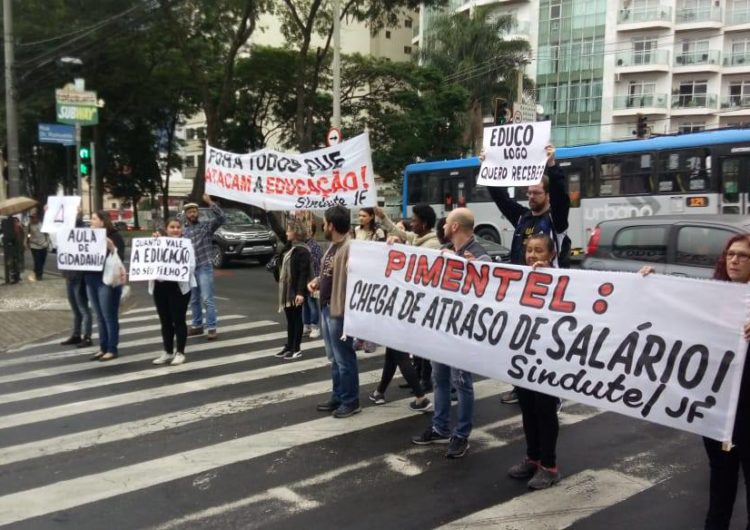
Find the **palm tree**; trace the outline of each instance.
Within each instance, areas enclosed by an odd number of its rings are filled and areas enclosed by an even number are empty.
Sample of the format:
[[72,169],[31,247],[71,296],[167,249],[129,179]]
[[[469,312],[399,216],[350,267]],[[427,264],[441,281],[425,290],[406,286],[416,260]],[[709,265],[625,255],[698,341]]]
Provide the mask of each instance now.
[[[446,81],[462,85],[471,94],[464,129],[464,144],[476,154],[481,144],[484,115],[490,112],[495,97],[504,97],[511,101],[511,95],[516,95],[517,73],[523,65],[529,62],[530,46],[527,41],[520,39],[505,40],[503,36],[508,34],[516,23],[511,15],[493,16],[487,10],[477,9],[472,13],[442,14],[435,16],[419,53],[423,62],[440,70],[446,75]],[[530,80],[525,80],[524,85],[531,84]]]

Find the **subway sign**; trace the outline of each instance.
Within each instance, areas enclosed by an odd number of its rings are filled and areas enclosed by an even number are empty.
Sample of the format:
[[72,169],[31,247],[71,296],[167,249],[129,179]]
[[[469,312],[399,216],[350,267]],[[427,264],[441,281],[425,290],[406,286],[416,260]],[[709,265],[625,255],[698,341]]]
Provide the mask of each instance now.
[[95,106],[66,104],[57,103],[56,108],[56,116],[57,122],[66,124],[93,125],[98,124],[98,108]]

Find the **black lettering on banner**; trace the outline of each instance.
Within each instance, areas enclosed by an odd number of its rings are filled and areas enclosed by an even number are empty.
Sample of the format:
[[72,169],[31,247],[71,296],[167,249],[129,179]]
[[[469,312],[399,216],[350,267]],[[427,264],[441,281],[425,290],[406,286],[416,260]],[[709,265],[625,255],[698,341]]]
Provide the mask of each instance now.
[[525,348],[525,353],[528,355],[536,355],[536,351],[532,347],[534,341],[540,339],[541,337],[538,332],[539,327],[549,322],[549,319],[542,317],[536,317],[529,333]]
[[[679,383],[683,388],[690,389],[697,387],[702,381],[705,375],[708,364],[709,351],[707,347],[701,344],[697,344],[689,347],[683,355],[678,368],[677,377]],[[694,355],[695,354],[699,355],[698,365],[692,378],[688,377],[688,370]]]
[[531,328],[531,318],[527,315],[523,314],[519,316],[518,322],[508,345],[511,350],[519,350],[524,344]]

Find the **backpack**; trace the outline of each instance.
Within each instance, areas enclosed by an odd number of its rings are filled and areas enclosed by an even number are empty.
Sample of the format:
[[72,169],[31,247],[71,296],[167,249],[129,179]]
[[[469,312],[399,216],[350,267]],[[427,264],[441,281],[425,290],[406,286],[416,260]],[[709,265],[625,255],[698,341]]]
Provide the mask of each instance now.
[[[548,211],[540,221],[542,229],[536,233],[544,233],[550,235],[554,243],[557,256],[557,267],[567,269],[571,267],[571,252],[572,242],[565,231],[559,235],[554,227],[553,219]],[[532,214],[529,209],[519,220],[518,226],[522,226],[525,222]]]

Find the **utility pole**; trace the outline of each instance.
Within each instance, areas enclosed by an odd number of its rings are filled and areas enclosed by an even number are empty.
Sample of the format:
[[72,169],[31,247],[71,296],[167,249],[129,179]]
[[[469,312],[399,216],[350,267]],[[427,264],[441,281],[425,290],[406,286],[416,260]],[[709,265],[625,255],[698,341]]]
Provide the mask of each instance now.
[[333,0],[333,41],[334,45],[333,52],[333,105],[332,126],[341,129],[341,60],[340,56],[341,40],[340,15],[340,0]]
[[82,196],[82,183],[81,162],[81,158],[80,154],[81,148],[81,126],[78,124],[75,125],[76,157],[76,164],[77,186],[77,193]]
[[9,190],[9,197],[15,197],[20,196],[20,183],[17,114],[15,94],[14,69],[14,51],[13,28],[12,0],[3,0],[4,40],[6,107],[7,151],[7,159]]

